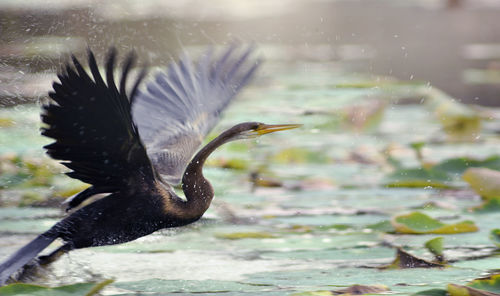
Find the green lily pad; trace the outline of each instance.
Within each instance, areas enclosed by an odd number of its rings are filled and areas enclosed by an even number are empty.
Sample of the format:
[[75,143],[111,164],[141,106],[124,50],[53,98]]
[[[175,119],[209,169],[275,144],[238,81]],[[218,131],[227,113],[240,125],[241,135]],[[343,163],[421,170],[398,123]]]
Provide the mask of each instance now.
[[414,296],[447,296],[447,291],[443,289],[429,289],[431,290],[426,290],[422,291],[412,294]]
[[500,248],[500,229],[492,229],[490,233],[490,238],[497,247]]
[[484,278],[476,279],[466,285],[469,287],[471,287],[476,289],[483,290],[491,292],[500,294],[500,274],[496,274]]
[[342,289],[331,291],[312,291],[292,294],[292,296],[321,296],[344,295],[355,295],[378,294],[386,292],[391,290],[387,286],[381,285],[373,285],[369,286],[365,285],[352,285],[352,286]]
[[430,240],[425,243],[425,247],[432,253],[436,256],[442,257],[443,255],[443,237],[437,237],[435,238]]
[[354,285],[347,288],[332,291],[337,295],[357,295],[374,294],[378,294],[389,291],[391,290],[386,286],[384,285],[373,285],[369,286],[365,285]]
[[0,295],[5,296],[14,295],[21,296],[25,295],[28,296],[62,296],[83,295],[88,296],[95,295],[105,287],[113,282],[113,280],[106,280],[99,283],[80,283],[71,285],[67,285],[58,287],[47,287],[36,285],[20,283],[11,284],[0,288]]
[[385,220],[380,222],[372,224],[366,226],[367,229],[369,229],[382,232],[394,232],[395,230],[395,228],[394,228],[389,220]]
[[476,167],[482,167],[491,169],[496,170],[500,170],[500,156],[496,155],[485,158],[482,160],[469,157],[462,157],[447,159],[432,167],[435,169],[445,171],[449,173],[462,174],[469,168]]
[[218,238],[234,240],[250,238],[256,239],[277,238],[277,236],[270,233],[264,232],[235,232],[233,233],[224,233],[226,234],[221,233],[214,235]]
[[500,199],[500,171],[493,170],[485,168],[468,168],[463,175],[463,179],[470,185],[472,189],[485,199]]
[[173,280],[150,279],[141,281],[116,283],[112,285],[122,289],[144,293],[180,293],[184,292],[197,293],[219,293],[235,291],[257,291],[266,289],[266,285],[256,286],[248,285],[236,282],[227,281],[205,280],[200,281],[192,280],[183,280],[179,281]]
[[418,268],[381,270],[374,268],[356,268],[342,267],[338,268],[332,267],[325,269],[284,270],[273,272],[268,272],[249,274],[248,279],[244,282],[256,284],[269,284],[284,287],[308,286],[317,288],[307,289],[312,291],[323,290],[330,290],[332,285],[336,287],[341,286],[348,286],[354,283],[361,285],[367,285],[382,284],[388,286],[392,291],[407,294],[415,293],[424,289],[431,289],[444,288],[447,283],[453,281],[464,281],[469,278],[480,275],[480,271],[474,271],[466,269],[443,268]]
[[[500,289],[496,288],[493,288],[498,292],[494,292],[487,290],[476,288],[468,285],[466,286],[455,284],[448,284],[447,289],[449,295],[452,296],[496,296],[500,295]],[[484,285],[482,284],[478,286],[484,287]],[[491,287],[486,286],[490,289]]]
[[470,208],[471,211],[479,213],[485,213],[500,212],[500,198],[495,198],[497,199],[488,199],[483,201],[480,205]]
[[472,232],[478,231],[478,227],[471,221],[464,221],[453,224],[445,224],[420,212],[412,212],[412,213],[396,216],[391,219],[391,223],[398,233],[409,234],[450,234]]
[[291,296],[328,296],[337,295],[335,294],[334,294],[330,291],[325,291],[321,290],[319,291],[311,291],[295,293],[291,294]]
[[420,188],[424,187],[431,188],[451,188],[453,187],[450,181],[450,176],[445,172],[439,170],[420,168],[415,169],[399,169],[394,172],[387,177],[383,182],[389,187],[411,187]]
[[480,113],[466,105],[459,102],[458,101],[437,88],[422,88],[421,90],[426,98],[426,105],[433,111],[435,116],[441,124],[444,132],[448,135],[448,139],[452,141],[474,141],[481,132],[482,122],[482,117]]

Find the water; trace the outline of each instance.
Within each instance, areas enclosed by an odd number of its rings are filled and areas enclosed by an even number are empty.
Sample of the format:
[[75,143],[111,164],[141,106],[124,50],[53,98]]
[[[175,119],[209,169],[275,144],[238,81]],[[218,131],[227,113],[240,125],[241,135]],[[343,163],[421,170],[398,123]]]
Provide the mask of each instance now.
[[[235,4],[226,1],[214,10],[206,10],[201,2],[188,7],[169,7],[182,4],[166,3],[162,10],[149,2],[129,2],[126,8],[106,3],[95,4],[62,2],[48,10],[35,5],[21,9],[15,3],[4,2],[1,37],[10,47],[3,47],[5,80],[15,95],[11,105],[45,96],[61,60],[60,53],[72,48],[81,56],[87,43],[102,56],[109,45],[116,44],[122,53],[134,47],[145,64],[161,65],[184,49],[194,55],[210,43],[220,44],[234,37],[256,41],[266,62],[254,81],[228,109],[213,135],[239,122],[252,120],[268,123],[304,123],[303,128],[262,137],[257,141],[235,142],[222,147],[211,158],[204,172],[216,191],[215,201],[201,222],[176,230],[164,230],[127,244],[74,251],[58,260],[43,277],[33,279],[34,283],[56,286],[109,279],[116,280],[101,292],[106,295],[131,295],[135,293],[209,295],[223,292],[227,295],[290,295],[304,291],[333,290],[355,284],[383,284],[396,293],[407,294],[433,288],[446,289],[447,283],[464,284],[498,266],[498,254],[488,234],[500,218],[498,212],[483,214],[469,211],[481,201],[455,171],[442,179],[420,178],[455,187],[441,191],[425,184],[420,188],[386,188],[390,175],[401,168],[419,168],[422,164],[410,144],[423,141],[422,157],[427,168],[453,157],[484,158],[498,153],[498,109],[489,108],[491,122],[484,123],[481,136],[456,144],[444,131],[429,101],[452,100],[422,92],[428,81],[465,100],[471,91],[480,103],[488,103],[488,95],[496,86],[482,83],[481,88],[464,84],[460,77],[466,67],[485,67],[484,59],[464,59],[461,49],[467,44],[479,42],[496,43],[494,31],[479,31],[477,18],[496,27],[498,22],[490,19],[498,5],[485,3],[487,9],[467,1],[455,10],[448,10],[432,1],[381,2],[325,1],[292,1],[255,4]],[[64,214],[53,205],[60,201],[54,197],[75,194],[83,185],[60,174],[63,169],[42,156],[42,146],[48,142],[38,135],[39,106],[28,104],[15,108],[3,108],[0,113],[0,129],[2,176],[8,183],[0,192],[0,261],[54,223]],[[451,267],[442,269],[379,270],[375,268],[392,263],[397,245],[422,258],[433,260],[423,243],[439,235],[403,235],[394,233],[391,217],[418,210],[449,224],[470,219],[481,229],[473,233],[444,235],[445,257],[451,261]],[[38,90],[30,86],[33,93],[25,92],[24,80],[31,81],[36,77],[42,77]],[[284,184],[280,187],[262,187],[251,183],[251,172],[257,172],[262,184]],[[412,84],[400,83],[389,77],[389,73],[406,81],[413,74]],[[457,111],[452,108],[443,113],[446,118],[456,119]],[[237,161],[239,169],[227,169],[230,160]],[[11,207],[23,203],[46,207]],[[43,170],[29,170],[33,161]],[[443,34],[451,39],[442,43]],[[12,162],[14,155],[22,160]],[[31,56],[29,48],[37,48]],[[467,23],[467,28],[455,24]]]

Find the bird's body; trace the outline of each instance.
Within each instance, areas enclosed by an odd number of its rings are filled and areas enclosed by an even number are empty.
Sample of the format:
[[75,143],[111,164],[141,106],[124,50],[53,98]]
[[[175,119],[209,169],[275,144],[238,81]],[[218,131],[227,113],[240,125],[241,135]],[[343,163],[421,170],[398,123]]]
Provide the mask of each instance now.
[[[163,196],[158,193],[148,192],[124,192],[125,199],[118,193],[113,193],[78,210],[71,215],[56,224],[48,233],[49,237],[53,235],[59,237],[69,244],[72,249],[116,244],[130,241],[149,234],[157,230],[169,227],[180,226],[184,223],[172,215],[164,211],[164,205]],[[126,197],[131,193],[130,197]]]
[[[143,93],[137,89],[145,73],[140,73],[129,95],[125,91],[127,76],[135,59],[130,55],[125,61],[119,87],[115,85],[113,73],[116,52],[112,49],[106,61],[106,83],[102,78],[93,54],[89,51],[90,77],[77,59],[73,57],[73,67],[68,63],[63,74],[58,75],[60,82],[53,85],[54,91],[48,94],[53,100],[43,108],[42,119],[46,126],[42,130],[42,134],[55,140],[52,144],[45,146],[49,155],[72,170],[67,175],[92,185],[68,201],[68,208],[74,208],[93,195],[104,193],[108,195],[78,209],[22,248],[0,265],[0,285],[4,284],[15,272],[34,258],[54,240],[60,238],[64,244],[58,250],[68,251],[74,249],[115,244],[131,241],[160,229],[182,226],[198,220],[209,207],[214,195],[213,187],[203,176],[202,167],[208,156],[219,146],[229,141],[255,137],[266,133],[298,127],[295,125],[267,125],[255,122],[241,123],[224,132],[205,146],[193,156],[207,134],[217,121],[220,113],[252,75],[258,64],[244,65],[252,49],[246,50],[243,54],[234,56],[234,46],[218,58],[213,58],[210,52],[196,65],[186,58],[169,66],[166,73],[159,73]],[[178,183],[181,177],[185,200],[176,195],[171,185]]]

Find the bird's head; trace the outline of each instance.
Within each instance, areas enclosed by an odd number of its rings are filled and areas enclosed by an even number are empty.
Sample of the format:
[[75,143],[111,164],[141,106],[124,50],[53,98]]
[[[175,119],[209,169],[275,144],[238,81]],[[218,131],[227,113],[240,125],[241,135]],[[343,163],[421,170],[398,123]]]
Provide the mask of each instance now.
[[258,137],[262,135],[274,132],[280,131],[297,128],[303,125],[299,124],[284,124],[270,125],[262,123],[256,122],[247,122],[236,125],[227,131],[231,131],[231,135],[228,141],[243,139],[250,139]]

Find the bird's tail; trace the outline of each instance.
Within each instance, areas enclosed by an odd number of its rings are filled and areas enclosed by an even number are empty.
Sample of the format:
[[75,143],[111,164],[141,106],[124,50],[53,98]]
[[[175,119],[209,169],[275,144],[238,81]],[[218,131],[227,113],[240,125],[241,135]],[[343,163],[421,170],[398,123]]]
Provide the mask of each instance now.
[[18,271],[22,267],[28,263],[34,258],[44,249],[52,242],[58,237],[55,235],[49,235],[46,233],[40,235],[32,241],[20,249],[0,265],[0,286],[4,285],[10,277]]

